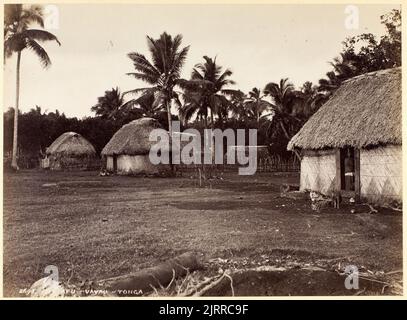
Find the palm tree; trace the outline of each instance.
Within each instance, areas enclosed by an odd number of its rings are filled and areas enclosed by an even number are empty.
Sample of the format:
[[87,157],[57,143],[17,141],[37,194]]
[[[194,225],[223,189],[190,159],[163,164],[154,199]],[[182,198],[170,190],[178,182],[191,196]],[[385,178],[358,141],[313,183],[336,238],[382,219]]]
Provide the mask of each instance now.
[[39,58],[44,68],[47,68],[51,63],[49,56],[42,46],[37,41],[55,41],[60,44],[56,36],[44,30],[38,29],[29,29],[29,26],[34,23],[38,24],[42,27],[44,27],[42,7],[35,5],[25,7],[21,4],[5,4],[4,34],[4,50],[5,58],[9,58],[13,53],[17,52],[16,81],[16,100],[14,116],[13,146],[12,159],[12,168],[18,170],[17,157],[18,120],[19,106],[20,72],[21,54],[24,49],[31,49]]
[[229,112],[230,110],[232,116],[238,120],[247,120],[249,115],[245,107],[245,102],[246,96],[242,91],[238,90],[235,91],[225,95],[230,96],[229,105]]
[[340,80],[345,80],[353,77],[357,75],[358,71],[353,60],[355,58],[352,53],[342,52],[339,56],[334,58],[332,62],[329,63],[333,68],[338,78],[342,79]]
[[133,99],[129,101],[122,105],[120,109],[123,113],[127,113],[132,112],[137,113],[141,116],[139,117],[161,118],[162,113],[166,111],[163,105],[159,103],[154,94],[152,93],[147,93],[136,99]]
[[326,73],[327,79],[320,79],[319,84],[318,91],[324,94],[325,96],[323,100],[327,100],[332,94],[340,86],[343,81],[358,75],[358,74],[362,72],[355,67],[355,61],[351,60],[354,58],[352,52],[345,53],[341,53],[339,57],[334,58],[332,62],[329,62],[333,70]]
[[327,78],[323,78],[319,80],[319,86],[318,91],[326,93],[328,95],[332,94],[340,85],[341,84],[341,80],[337,77],[334,71],[330,71],[325,74]]
[[[289,128],[293,126],[293,122],[301,122],[298,118],[293,115],[293,111],[294,103],[296,96],[293,84],[289,82],[288,78],[283,78],[285,79],[281,79],[279,83],[269,83],[265,86],[264,93],[270,96],[273,100],[272,108],[273,118],[272,123],[275,122],[279,125],[285,137],[289,140],[292,138]],[[301,158],[297,151],[293,150],[300,161]]]
[[314,85],[309,81],[305,81],[300,90],[295,90],[294,94],[296,95],[295,104],[297,105],[295,108],[295,113],[301,117],[306,120],[313,114],[317,111],[320,106],[326,101],[326,96],[324,93],[318,92],[318,86]]
[[[148,47],[151,55],[151,62],[142,54],[135,52],[128,53],[128,56],[133,62],[136,72],[128,74],[151,85],[151,87],[137,89],[126,92],[125,94],[131,93],[136,94],[149,95],[153,94],[155,98],[155,102],[156,106],[162,106],[167,112],[168,123],[170,136],[172,136],[171,111],[171,103],[174,101],[177,105],[181,105],[178,94],[173,88],[178,84],[180,78],[181,70],[184,64],[190,46],[181,48],[182,35],[178,34],[174,38],[165,32],[157,40],[147,36]],[[130,100],[129,104],[137,104],[137,101]]]
[[191,97],[192,92],[192,98],[186,98],[187,104],[184,105],[184,110],[180,113],[190,114],[195,112],[203,116],[205,121],[205,125],[207,128],[207,121],[208,113],[210,110],[211,123],[212,129],[214,126],[214,115],[217,114],[220,121],[225,117],[229,103],[224,94],[231,94],[237,90],[225,89],[226,86],[235,84],[235,82],[228,78],[232,75],[232,71],[228,69],[222,71],[222,67],[216,63],[216,56],[213,60],[205,55],[203,58],[206,62],[197,64],[193,69],[190,80],[182,80],[181,85],[186,89],[185,91],[186,95]]
[[255,119],[257,124],[257,128],[259,128],[260,119],[262,115],[265,111],[270,110],[272,106],[269,102],[263,99],[266,95],[262,95],[260,89],[256,88],[254,88],[248,93],[248,97],[245,101],[244,104],[246,109],[249,113]]
[[116,87],[111,90],[107,90],[103,96],[97,98],[98,102],[90,109],[95,113],[105,119],[111,119],[116,120],[118,113],[119,109],[123,103],[123,97],[118,87]]
[[206,129],[207,123],[208,109],[204,102],[205,101],[203,96],[203,90],[196,90],[196,88],[192,89],[188,88],[188,84],[183,83],[184,91],[183,96],[184,104],[178,109],[180,118],[185,126],[191,118],[196,114],[196,119],[200,121]]

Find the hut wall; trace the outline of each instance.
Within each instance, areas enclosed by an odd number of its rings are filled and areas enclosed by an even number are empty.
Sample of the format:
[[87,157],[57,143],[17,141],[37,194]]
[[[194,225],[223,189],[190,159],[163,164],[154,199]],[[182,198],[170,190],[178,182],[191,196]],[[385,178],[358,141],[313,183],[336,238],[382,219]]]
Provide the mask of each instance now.
[[62,156],[56,155],[58,156],[50,155],[49,158],[49,169],[58,171],[59,170],[65,171],[76,170],[81,171],[98,169],[100,166],[100,160],[95,157],[84,157]]
[[304,150],[303,157],[301,163],[300,190],[310,190],[319,192],[323,194],[329,194],[330,191],[334,189],[336,172],[335,154],[334,150],[324,150],[318,151]]
[[113,171],[114,167],[113,160],[113,156],[107,156],[106,159],[106,169],[109,171]]
[[393,200],[402,201],[402,147],[389,145],[370,149],[362,149],[360,153],[360,167],[361,189],[361,197],[369,202],[381,204]]
[[[119,155],[117,158],[117,174],[137,174],[141,173],[152,174],[158,174],[167,169],[167,166],[161,165],[155,165],[150,162],[149,155],[137,155],[133,156],[127,155]],[[107,170],[112,171],[113,169],[113,157],[108,155],[107,160]]]
[[40,167],[43,169],[49,169],[50,165],[50,161],[48,157],[44,157],[46,158],[40,160]]

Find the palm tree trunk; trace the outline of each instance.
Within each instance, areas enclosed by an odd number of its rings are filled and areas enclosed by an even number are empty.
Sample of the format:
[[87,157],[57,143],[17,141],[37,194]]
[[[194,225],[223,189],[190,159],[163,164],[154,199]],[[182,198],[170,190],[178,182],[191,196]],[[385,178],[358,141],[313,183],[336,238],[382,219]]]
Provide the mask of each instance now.
[[16,100],[14,116],[14,121],[13,142],[12,157],[12,161],[11,165],[14,170],[18,170],[17,156],[18,144],[18,124],[19,104],[19,100],[20,78],[20,67],[21,55],[21,51],[18,51],[17,57],[16,78]]
[[172,137],[172,123],[171,106],[171,102],[169,101],[165,101],[165,104],[167,113],[168,127],[170,137],[170,141]]
[[171,106],[171,101],[166,100],[168,101],[165,102],[167,113],[168,124],[169,138],[169,154],[170,158],[169,160],[172,173],[174,173],[174,168],[175,170],[172,160],[172,133],[173,135],[172,129],[172,125]]
[[259,130],[259,122],[260,116],[259,111],[259,107],[258,102],[256,106],[256,111],[257,125],[257,130]]
[[215,129],[214,118],[214,113],[213,108],[210,108],[211,122],[211,127],[212,131],[211,136],[211,169],[209,174],[210,178],[212,178],[212,174],[214,170],[215,164],[215,147],[214,142],[215,144],[213,133],[214,127]]
[[[288,133],[282,121],[279,121],[280,126],[282,129],[284,134],[289,141],[291,138]],[[300,162],[301,162],[301,157],[297,150],[293,149],[294,154],[295,154]]]

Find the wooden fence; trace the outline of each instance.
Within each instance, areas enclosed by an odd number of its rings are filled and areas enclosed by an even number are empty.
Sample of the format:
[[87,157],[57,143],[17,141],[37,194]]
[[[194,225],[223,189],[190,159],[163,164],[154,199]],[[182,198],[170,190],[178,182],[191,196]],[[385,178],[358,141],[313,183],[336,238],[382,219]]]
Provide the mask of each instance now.
[[[257,162],[257,168],[256,172],[299,172],[300,168],[300,163],[296,157],[294,156],[287,159],[279,156],[270,156],[266,157],[258,157]],[[176,170],[181,173],[186,173],[195,172],[199,170],[208,172],[214,170],[221,172],[237,172],[238,168],[243,166],[239,164],[215,164],[213,165],[209,164],[201,165],[193,164],[189,165],[181,164],[176,165]]]

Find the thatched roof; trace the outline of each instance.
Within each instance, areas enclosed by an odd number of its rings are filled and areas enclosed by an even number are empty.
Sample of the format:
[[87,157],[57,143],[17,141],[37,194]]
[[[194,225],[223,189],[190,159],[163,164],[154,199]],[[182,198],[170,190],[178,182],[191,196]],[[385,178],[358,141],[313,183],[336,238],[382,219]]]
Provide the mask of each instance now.
[[156,143],[153,141],[149,141],[150,132],[154,129],[161,128],[161,126],[158,121],[152,118],[142,118],[133,121],[125,125],[115,133],[111,139],[102,150],[102,155],[122,155],[120,154],[129,155],[139,155],[148,154],[152,145]]
[[402,116],[401,103],[402,96],[401,89],[401,68],[393,68],[365,74],[350,79],[344,82],[333,95],[305,124],[302,128],[291,140],[288,145],[288,151],[294,148],[313,149],[333,148],[351,146],[360,148],[370,146],[390,144],[402,144],[402,125],[401,120]]
[[80,134],[73,132],[66,132],[58,137],[46,150],[46,155],[54,155],[77,156],[95,156],[96,152],[92,144],[82,136]]

